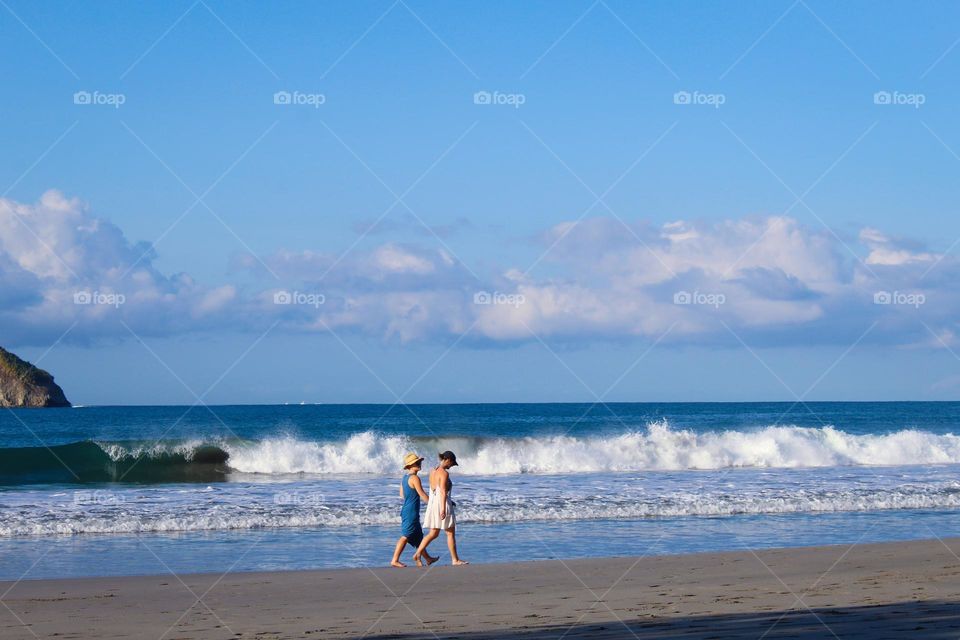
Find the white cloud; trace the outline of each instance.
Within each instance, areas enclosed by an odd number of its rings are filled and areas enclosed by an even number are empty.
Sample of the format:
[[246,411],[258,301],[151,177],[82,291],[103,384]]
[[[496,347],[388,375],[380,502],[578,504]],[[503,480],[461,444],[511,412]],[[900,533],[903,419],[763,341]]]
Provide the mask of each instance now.
[[[182,274],[169,277],[162,275],[152,265],[153,253],[149,245],[130,243],[118,227],[91,214],[79,199],[66,197],[56,190],[45,192],[38,202],[30,205],[0,198],[0,282],[5,286],[1,297],[0,329],[9,343],[42,343],[54,340],[70,326],[77,323],[70,339],[92,339],[127,334],[121,320],[148,336],[213,328],[227,316],[217,318],[215,313],[224,311],[225,293],[233,287],[209,288]],[[103,304],[76,304],[76,294],[100,295]],[[18,294],[10,300],[9,287]],[[118,294],[124,302],[116,303]]]
[[931,253],[916,250],[916,243],[907,242],[899,239],[892,238],[875,229],[867,227],[861,230],[859,236],[861,241],[871,250],[866,259],[867,265],[897,266],[915,263],[927,263],[937,260],[940,256]]
[[[548,258],[567,273],[567,278],[550,282],[525,281],[518,288],[528,300],[523,311],[514,313],[505,308],[485,311],[483,327],[490,326],[491,337],[535,333],[566,338],[589,337],[657,336],[673,326],[679,335],[726,332],[720,320],[736,327],[786,327],[815,321],[824,315],[823,296],[851,294],[850,268],[828,236],[809,231],[790,218],[773,217],[764,219],[727,221],[711,225],[672,222],[658,229],[640,225],[625,228],[622,222],[606,218],[591,219],[574,227],[559,225],[546,235],[548,239],[562,238]],[[723,304],[674,305],[674,294],[683,291],[723,297]]]
[[[954,290],[957,261],[929,252],[917,243],[892,238],[873,228],[863,229],[853,247],[867,257],[862,264],[835,236],[782,216],[746,218],[706,223],[679,220],[660,225],[601,217],[558,224],[542,233],[543,267],[525,275],[526,263],[503,264],[482,283],[446,249],[392,241],[342,254],[332,247],[284,249],[264,258],[269,271],[253,256],[235,256],[234,266],[253,275],[257,286],[235,282],[201,283],[186,274],[165,275],[154,268],[150,245],[131,243],[118,227],[92,214],[79,200],[51,190],[31,205],[0,199],[0,331],[8,343],[49,343],[74,322],[79,323],[69,339],[90,340],[128,336],[124,323],[143,335],[260,330],[280,320],[280,331],[321,332],[331,328],[397,342],[449,341],[474,325],[466,341],[476,344],[527,341],[538,337],[586,344],[593,340],[658,337],[672,327],[670,342],[713,344],[732,341],[726,326],[751,341],[780,345],[853,341],[875,320],[881,321],[870,339],[905,345],[930,341],[918,317],[943,335],[954,335],[960,300]],[[873,293],[882,290],[924,294],[924,307],[873,304]],[[123,305],[78,305],[73,302],[77,291],[124,295]],[[304,294],[305,304],[275,304],[274,295],[282,290]],[[695,297],[692,305],[674,302],[680,291]],[[923,271],[940,258],[933,276],[921,278]],[[477,292],[487,292],[492,298],[477,305]]]

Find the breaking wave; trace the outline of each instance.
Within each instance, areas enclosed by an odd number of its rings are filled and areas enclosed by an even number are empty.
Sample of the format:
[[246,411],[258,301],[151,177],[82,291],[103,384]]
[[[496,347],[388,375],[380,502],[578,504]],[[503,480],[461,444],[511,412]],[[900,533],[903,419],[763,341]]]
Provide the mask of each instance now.
[[453,449],[461,462],[458,472],[469,475],[554,474],[581,472],[706,470],[728,468],[785,468],[942,464],[960,463],[960,436],[907,429],[886,434],[856,435],[831,427],[772,426],[750,430],[701,432],[673,428],[664,420],[634,431],[594,437],[540,436],[509,438],[424,438],[361,432],[338,441],[312,441],[286,436],[250,441],[132,443],[86,441],[57,446],[0,449],[0,485],[64,482],[213,482],[238,474],[281,475],[328,475],[351,474],[395,475],[406,451],[418,451],[431,464],[436,450]]

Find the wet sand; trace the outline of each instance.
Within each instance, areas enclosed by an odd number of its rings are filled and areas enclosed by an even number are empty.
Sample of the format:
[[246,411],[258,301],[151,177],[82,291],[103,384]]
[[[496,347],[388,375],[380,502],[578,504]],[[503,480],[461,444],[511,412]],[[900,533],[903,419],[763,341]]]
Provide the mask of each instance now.
[[386,568],[282,572],[23,581],[0,583],[0,636],[4,638],[418,638],[537,638],[960,638],[960,538],[943,540],[633,558],[612,558],[399,569]]

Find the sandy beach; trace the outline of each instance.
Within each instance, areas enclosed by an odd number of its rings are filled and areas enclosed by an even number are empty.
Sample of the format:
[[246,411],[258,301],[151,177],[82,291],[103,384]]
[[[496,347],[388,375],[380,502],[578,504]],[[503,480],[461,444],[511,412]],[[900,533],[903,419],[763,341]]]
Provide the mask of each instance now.
[[1,583],[2,602],[0,634],[3,638],[57,637],[62,638],[335,638],[358,637],[423,638],[488,638],[517,636],[535,638],[763,638],[948,638],[960,633],[960,538],[953,539],[652,557],[588,559],[402,570],[387,568],[311,571],[24,581]]

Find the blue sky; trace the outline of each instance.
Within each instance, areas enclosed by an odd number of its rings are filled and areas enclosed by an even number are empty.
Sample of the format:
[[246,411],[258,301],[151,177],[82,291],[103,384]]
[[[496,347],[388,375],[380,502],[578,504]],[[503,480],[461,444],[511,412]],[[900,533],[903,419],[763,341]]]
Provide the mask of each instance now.
[[[954,116],[960,96],[960,9],[954,4],[799,2],[728,3],[522,2],[403,2],[89,4],[8,2],[0,11],[0,29],[9,54],[0,61],[7,99],[2,102],[0,172],[0,342],[52,370],[77,404],[159,403],[208,402],[512,401],[835,399],[953,399],[960,388],[955,241],[960,235],[960,129]],[[273,304],[278,291],[322,298],[323,304]],[[275,104],[277,91],[314,104]],[[103,294],[91,304],[75,304],[75,293]],[[702,294],[689,305],[674,302],[680,292]],[[484,291],[503,294],[479,305],[473,296]],[[106,104],[75,104],[79,91]],[[891,292],[891,304],[874,304],[877,292]],[[477,104],[478,91],[503,104]]]

